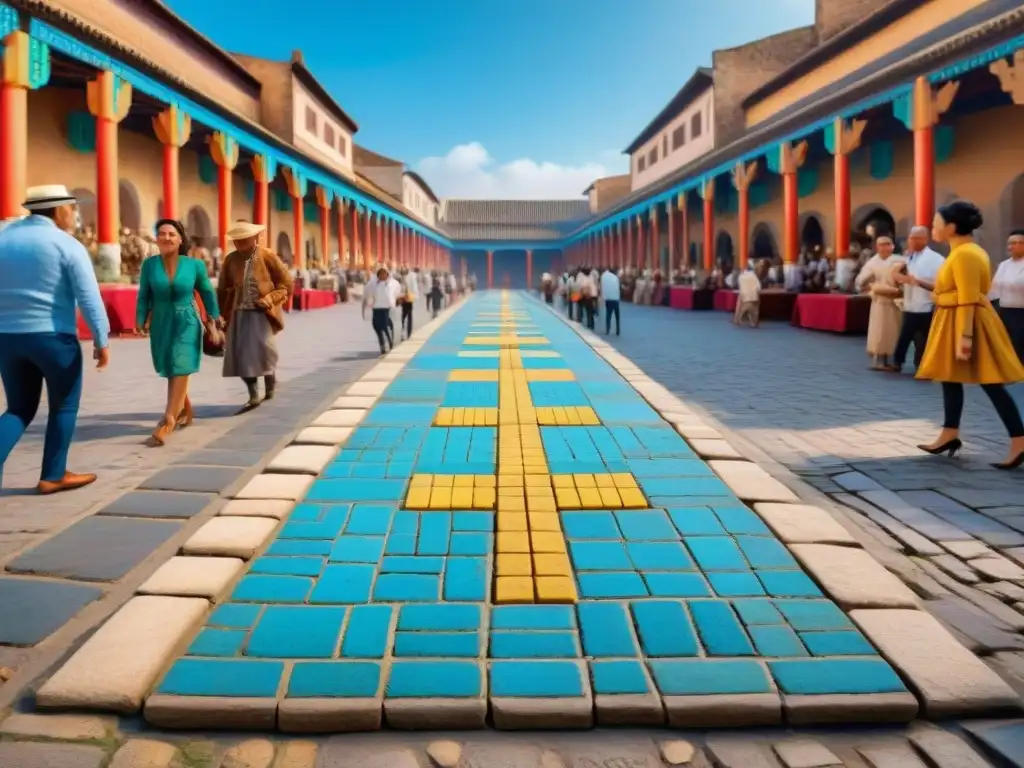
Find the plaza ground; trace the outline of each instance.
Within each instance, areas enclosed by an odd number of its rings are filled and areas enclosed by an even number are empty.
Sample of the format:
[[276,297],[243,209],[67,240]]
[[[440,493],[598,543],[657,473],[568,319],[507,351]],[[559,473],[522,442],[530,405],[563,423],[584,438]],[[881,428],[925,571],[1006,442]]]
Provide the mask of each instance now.
[[[1013,598],[997,592],[1021,587],[1020,556],[1020,478],[988,470],[986,462],[1000,458],[1003,437],[985,402],[971,400],[966,414],[967,458],[962,464],[916,456],[915,443],[931,439],[939,406],[938,393],[929,384],[868,372],[861,340],[811,334],[771,323],[755,331],[734,328],[722,313],[684,313],[629,306],[624,311],[623,336],[608,339],[647,374],[680,396],[688,408],[711,415],[709,423],[740,451],[795,488],[802,501],[838,501],[872,536],[884,564],[902,576],[967,646],[985,655],[1012,683],[1024,621],[1013,623]],[[9,552],[23,552],[57,529],[99,507],[171,462],[196,465],[206,442],[221,440],[215,451],[272,455],[281,438],[320,411],[328,397],[367,368],[375,343],[352,307],[293,316],[284,353],[282,400],[238,421],[215,418],[180,436],[174,453],[149,458],[155,451],[138,447],[156,417],[162,397],[159,382],[151,383],[144,341],[117,342],[111,371],[89,375],[90,395],[97,410],[83,404],[83,422],[92,439],[73,456],[92,456],[102,450],[109,479],[99,498],[82,499],[53,518],[50,529],[13,533]],[[666,734],[623,734],[582,743],[573,737],[519,740],[465,736],[465,765],[491,765],[484,756],[502,752],[509,766],[541,766],[545,747],[558,753],[566,766],[658,765],[662,759],[654,742]],[[334,739],[319,743],[321,766],[416,766],[427,740],[385,736]],[[846,766],[912,766],[908,743],[898,727],[881,736],[834,732],[816,735]],[[749,733],[760,745],[741,738],[713,739],[705,746],[725,766],[752,766],[781,735]],[[208,388],[207,407],[229,414],[240,398],[236,382],[223,382],[209,364],[196,385]],[[33,483],[39,436],[20,454],[7,483],[24,486]],[[133,355],[131,396],[107,390],[122,349]],[[27,496],[1,498],[0,525],[20,532],[32,507],[6,504],[11,499],[38,501]],[[947,731],[912,730],[919,748],[952,737]],[[555,347],[572,362],[578,342],[560,336]],[[601,381],[603,374],[584,364],[578,379]],[[228,741],[213,749],[210,765],[216,765]],[[530,311],[547,333],[542,307]],[[134,569],[119,583],[139,583]],[[935,762],[942,768],[969,765],[964,762]],[[603,412],[614,422],[627,412]],[[797,473],[817,490],[802,484],[790,473]],[[152,572],[153,564],[136,566]]]

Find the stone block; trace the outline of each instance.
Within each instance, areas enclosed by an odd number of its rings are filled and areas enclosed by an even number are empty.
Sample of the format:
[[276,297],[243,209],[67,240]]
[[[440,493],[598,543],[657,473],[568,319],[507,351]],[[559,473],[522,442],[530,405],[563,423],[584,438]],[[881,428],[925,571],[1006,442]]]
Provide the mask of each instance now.
[[850,532],[826,511],[814,506],[795,504],[765,503],[756,503],[754,508],[764,521],[781,540],[788,544],[829,544],[857,546],[857,541]]
[[244,564],[241,559],[220,557],[184,557],[178,556],[170,559],[159,568],[137,589],[140,594],[181,596],[186,597],[204,597],[212,600],[225,593],[243,570]]
[[996,554],[988,556],[975,558],[970,560],[970,566],[991,579],[1000,580],[1024,581],[1024,568],[1006,558]]
[[360,381],[352,384],[345,393],[349,396],[378,397],[386,390],[390,382],[388,381]]
[[144,717],[149,724],[162,728],[181,730],[217,729],[230,730],[274,730],[276,721],[277,701],[273,698],[227,697],[205,696],[177,696],[157,693],[150,696],[145,702]]
[[697,424],[677,421],[672,424],[682,436],[688,440],[724,440],[724,437],[716,430],[702,424]]
[[294,440],[294,444],[340,446],[345,443],[353,431],[352,427],[307,427],[300,432]]
[[899,609],[894,610],[865,609],[852,611],[850,617],[903,677],[917,694],[924,707],[925,714],[931,718],[967,716],[994,710],[1021,708],[1021,699],[998,675],[959,643],[934,617],[922,611]]
[[215,494],[220,493],[233,484],[247,471],[243,468],[237,467],[203,466],[172,466],[158,472],[138,485],[141,490],[168,491]]
[[209,604],[205,599],[158,596],[134,597],[111,617],[36,693],[36,705],[43,708],[78,708],[107,710],[126,714],[136,712],[169,658],[195,630],[207,612]]
[[234,496],[238,499],[270,499],[296,501],[302,500],[315,478],[305,475],[261,474],[253,478]]
[[169,768],[178,750],[174,745],[163,742],[147,739],[136,738],[128,741],[122,745],[114,755],[110,764],[109,768]]
[[1014,720],[1010,721],[985,721],[964,723],[964,728],[989,749],[1014,766],[1024,765],[1024,720]]
[[167,491],[130,491],[104,507],[95,514],[99,515],[131,517],[180,519],[194,517],[204,510],[215,498],[212,494],[171,492]]
[[375,396],[364,396],[342,395],[335,400],[331,407],[334,409],[355,409],[370,410],[379,398]]
[[281,731],[288,733],[339,733],[373,731],[381,729],[383,700],[381,696],[370,697],[334,698],[285,698],[278,707],[278,726]]
[[287,741],[279,745],[277,759],[273,768],[315,768],[318,750],[318,746],[315,742],[307,741]]
[[106,759],[106,752],[99,747],[93,746],[29,742],[0,742],[0,766],[15,768],[100,768]]
[[234,499],[226,502],[218,512],[218,516],[237,517],[259,517],[283,520],[290,515],[295,505],[293,501],[272,499]]
[[777,743],[773,745],[774,752],[787,768],[843,768],[843,761],[821,743],[810,739],[799,738]]
[[0,723],[0,735],[33,737],[71,741],[103,740],[118,732],[118,726],[116,718],[101,716],[50,714],[13,713]]
[[403,730],[478,730],[486,727],[487,709],[487,700],[483,697],[460,699],[412,698],[399,699],[387,698],[384,702],[384,711],[387,722],[392,728]]
[[928,768],[914,752],[910,745],[902,741],[885,741],[857,748],[857,752],[868,764],[872,768]]
[[462,746],[458,742],[447,740],[440,740],[428,744],[426,751],[428,757],[437,768],[457,768],[462,754]]
[[760,744],[747,740],[723,736],[708,738],[707,743],[707,748],[714,760],[717,768],[778,768],[778,762]]
[[593,727],[594,706],[589,677],[584,663],[573,661],[502,661],[491,663],[490,701],[495,727],[504,730],[543,729],[575,729]]
[[208,521],[187,540],[182,548],[183,553],[197,555],[212,555],[250,559],[273,534],[278,524],[277,520],[253,517],[216,517]]
[[993,550],[982,542],[974,540],[965,540],[961,541],[939,541],[938,544],[957,557],[966,560],[990,555],[994,554]]
[[791,726],[867,723],[902,723],[912,721],[917,715],[920,707],[917,699],[910,693],[876,693],[872,694],[861,694],[783,695],[782,704],[786,723]]
[[333,458],[337,452],[336,448],[332,446],[291,445],[285,448],[272,459],[266,467],[265,472],[275,472],[314,475],[318,475]]
[[918,750],[928,757],[937,768],[991,768],[991,764],[977,753],[969,744],[956,734],[930,724],[918,723],[910,727],[908,734],[910,740]]
[[702,458],[707,459],[730,459],[737,460],[744,457],[724,439],[709,439],[691,438],[689,442],[694,451]]
[[778,693],[765,693],[674,695],[664,695],[663,700],[669,726],[673,728],[712,728],[772,726],[782,724],[782,705]]
[[792,491],[755,463],[740,461],[712,460],[708,462],[710,467],[741,500],[753,502],[798,502],[797,497]]
[[864,550],[823,544],[796,544],[791,547],[792,553],[836,602],[847,610],[854,608],[903,607],[917,607],[918,600],[915,594]]
[[365,417],[369,411],[358,409],[332,409],[324,412],[311,422],[310,426],[315,427],[340,428],[357,426]]
[[266,739],[251,739],[231,747],[225,753],[220,764],[220,768],[270,768],[274,755],[274,745]]
[[102,597],[103,593],[100,589],[89,586],[0,576],[0,645],[30,646],[42,641],[61,627],[89,603]]

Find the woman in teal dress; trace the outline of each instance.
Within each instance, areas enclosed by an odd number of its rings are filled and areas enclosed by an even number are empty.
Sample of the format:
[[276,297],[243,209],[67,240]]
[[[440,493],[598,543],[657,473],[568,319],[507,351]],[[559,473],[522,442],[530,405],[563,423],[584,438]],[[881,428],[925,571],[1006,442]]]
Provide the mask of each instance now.
[[189,377],[200,369],[204,331],[195,298],[197,290],[206,310],[208,331],[215,340],[220,335],[216,323],[219,313],[216,297],[204,261],[188,257],[188,239],[180,222],[163,218],[156,225],[157,242],[160,253],[145,260],[141,269],[137,310],[137,326],[149,332],[153,366],[158,375],[168,380],[166,408],[163,417],[151,437],[155,445],[163,445],[170,432],[177,426],[189,426],[193,417],[188,391]]

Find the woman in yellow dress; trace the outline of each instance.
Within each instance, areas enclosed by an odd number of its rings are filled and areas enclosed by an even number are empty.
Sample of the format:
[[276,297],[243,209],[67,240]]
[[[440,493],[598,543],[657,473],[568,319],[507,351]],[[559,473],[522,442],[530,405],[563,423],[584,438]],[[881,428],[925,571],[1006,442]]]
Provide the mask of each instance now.
[[1018,359],[1004,325],[987,299],[991,284],[990,256],[974,241],[973,233],[984,223],[980,211],[969,201],[956,201],[939,209],[933,221],[933,240],[950,244],[950,253],[937,276],[934,290],[935,310],[926,348],[916,377],[942,382],[944,409],[943,429],[936,442],[918,447],[927,453],[955,455],[962,445],[959,433],[964,400],[964,384],[979,384],[991,401],[1011,438],[1006,460],[991,466],[1007,470],[1024,465],[1024,427],[1019,409],[1004,385],[1024,380],[1024,366]]

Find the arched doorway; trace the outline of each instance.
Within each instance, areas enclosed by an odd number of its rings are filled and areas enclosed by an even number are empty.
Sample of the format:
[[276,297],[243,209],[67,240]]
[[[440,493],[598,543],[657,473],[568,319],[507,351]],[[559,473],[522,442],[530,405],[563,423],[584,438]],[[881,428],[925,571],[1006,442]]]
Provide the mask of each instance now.
[[756,225],[752,233],[752,255],[754,260],[774,260],[778,254],[777,244],[774,236],[770,228],[767,224],[762,222]]
[[816,215],[808,215],[804,223],[801,232],[801,246],[808,251],[824,250],[825,242],[825,237],[823,228],[820,221]]
[[872,239],[882,236],[894,237],[896,233],[896,223],[892,214],[883,206],[871,204],[860,208],[852,218],[854,225],[854,235]]
[[720,231],[717,236],[716,240],[715,253],[716,260],[727,270],[735,263],[735,259],[733,247],[733,241],[730,235],[724,231]]
[[1024,174],[1021,174],[1009,185],[1007,218],[1005,220],[1007,230],[1024,227]]
[[133,184],[129,181],[121,179],[119,183],[119,195],[120,223],[121,227],[134,231],[138,231],[142,229],[141,212],[141,207],[137,190]]
[[276,251],[279,257],[287,264],[292,265],[293,263],[293,256],[289,237],[287,233],[282,231],[278,234]]
[[96,226],[96,195],[91,191],[84,188],[76,188],[71,190],[71,194],[77,199],[79,211],[79,225],[81,229],[90,228],[95,232]]
[[186,217],[185,228],[187,233],[192,239],[194,243],[207,248],[211,245],[212,229],[210,217],[202,206],[196,205],[189,209]]

